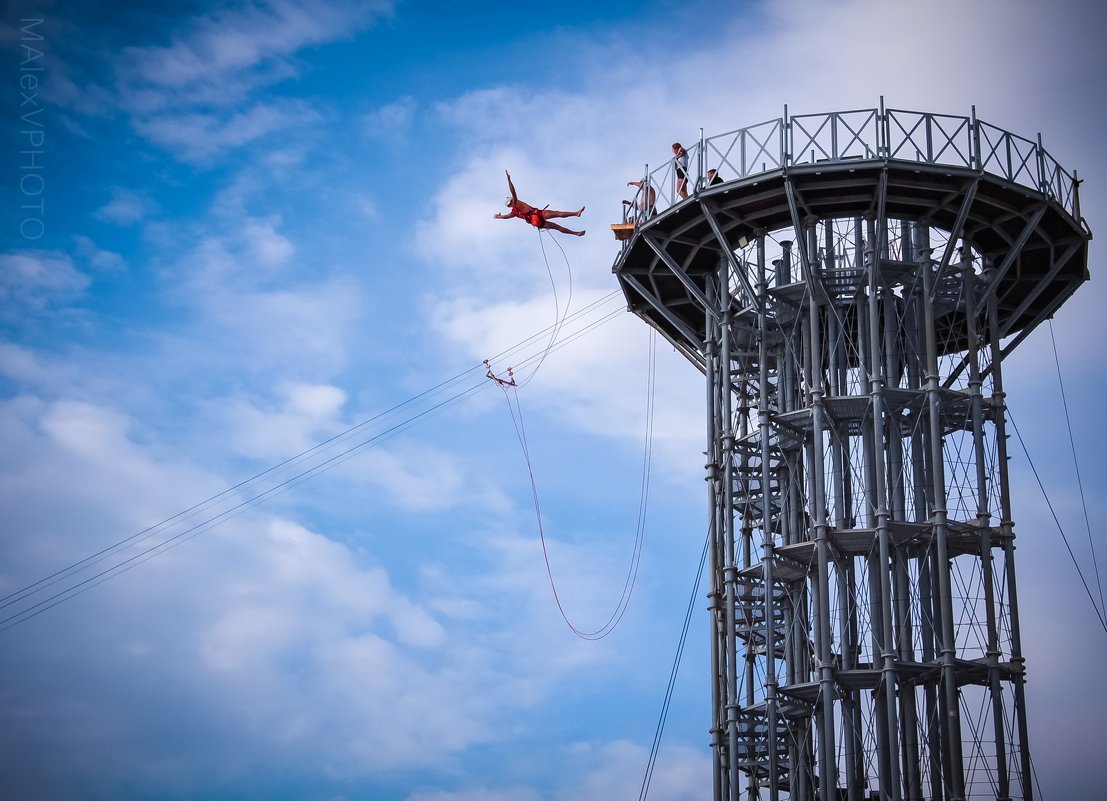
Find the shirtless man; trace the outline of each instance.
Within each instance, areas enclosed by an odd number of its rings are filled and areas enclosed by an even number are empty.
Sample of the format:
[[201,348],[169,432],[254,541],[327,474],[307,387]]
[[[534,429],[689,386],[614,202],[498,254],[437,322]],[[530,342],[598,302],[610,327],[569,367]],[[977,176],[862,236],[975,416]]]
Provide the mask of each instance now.
[[652,185],[645,184],[644,181],[628,181],[627,186],[637,187],[636,201],[623,199],[623,205],[636,207],[634,214],[636,221],[644,221],[652,218],[656,213],[656,191]]

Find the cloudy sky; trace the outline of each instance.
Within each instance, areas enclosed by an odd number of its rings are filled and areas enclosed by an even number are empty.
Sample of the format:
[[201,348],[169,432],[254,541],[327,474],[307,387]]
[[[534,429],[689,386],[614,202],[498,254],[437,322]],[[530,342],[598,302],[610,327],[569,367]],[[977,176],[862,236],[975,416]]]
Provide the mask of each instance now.
[[[701,377],[666,345],[658,343],[648,507],[640,530],[652,338],[614,293],[612,234],[628,180],[669,157],[667,144],[795,113],[888,106],[968,115],[1033,138],[1082,178],[1083,211],[1093,232],[1107,235],[1105,14],[1096,0],[941,0],[925,4],[860,0],[510,3],[308,0],[82,3],[4,2],[4,198],[0,274],[0,782],[11,799],[383,799],[387,801],[554,801],[637,798],[692,589],[706,525]],[[1107,639],[1018,442],[1011,449],[1033,757],[1045,801],[1094,796],[1102,787]],[[1091,281],[1007,363],[1011,411],[1097,602],[1092,549],[1105,509],[1104,290],[1098,239],[1091,245]],[[709,793],[707,620],[700,592],[649,797],[702,800]],[[508,169],[524,199],[554,208],[585,207],[585,238],[545,238],[518,221],[498,221]],[[610,637],[584,642],[567,627],[550,588],[526,462],[516,432],[521,412],[559,602],[577,629],[598,630],[618,608],[627,576],[637,573],[629,606]],[[527,378],[516,405],[484,375],[483,359]],[[1067,406],[1085,497],[1080,497],[1065,411]]]

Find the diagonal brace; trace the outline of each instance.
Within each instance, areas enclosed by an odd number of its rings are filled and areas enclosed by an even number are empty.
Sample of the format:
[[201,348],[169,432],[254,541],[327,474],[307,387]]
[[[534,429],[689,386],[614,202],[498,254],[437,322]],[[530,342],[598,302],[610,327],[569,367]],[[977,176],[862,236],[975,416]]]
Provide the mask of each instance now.
[[698,345],[702,343],[702,337],[690,328],[688,324],[678,318],[633,275],[626,273],[621,273],[620,278],[625,281],[660,315],[692,343]]
[[931,289],[931,299],[935,297],[940,282],[950,263],[954,249],[953,244],[961,235],[981,180],[977,178],[972,181],[967,190],[956,220],[948,235],[947,242],[941,263],[935,275]]
[[1044,202],[1037,205],[1036,209],[1027,221],[1023,229],[1005,258],[994,274],[989,285],[983,293],[977,303],[976,313],[979,314],[985,307],[988,293],[993,292],[1005,276],[1016,259],[1047,210],[1048,204]]
[[706,220],[728,259],[732,274],[737,275],[752,302],[757,296],[744,269],[742,269],[725,237],[710,205],[701,200],[700,204]]
[[690,295],[694,298],[703,306],[716,322],[720,322],[720,316],[714,304],[710,302],[704,291],[687,273],[657,241],[651,234],[643,232],[642,236],[650,247],[686,289]]

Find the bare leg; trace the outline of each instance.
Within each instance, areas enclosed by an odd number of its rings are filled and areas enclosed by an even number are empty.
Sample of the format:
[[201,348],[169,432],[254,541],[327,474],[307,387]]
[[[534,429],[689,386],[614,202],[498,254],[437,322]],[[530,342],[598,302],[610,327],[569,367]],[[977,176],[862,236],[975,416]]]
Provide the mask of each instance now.
[[[585,231],[575,231],[561,226],[555,223],[547,221],[544,227],[550,229],[556,230],[560,232],[577,236],[581,236],[585,235]],[[573,216],[572,214],[567,216]]]
[[585,207],[581,207],[581,209],[577,211],[559,211],[546,209],[542,210],[543,217],[547,219],[553,218],[578,217],[583,213]]

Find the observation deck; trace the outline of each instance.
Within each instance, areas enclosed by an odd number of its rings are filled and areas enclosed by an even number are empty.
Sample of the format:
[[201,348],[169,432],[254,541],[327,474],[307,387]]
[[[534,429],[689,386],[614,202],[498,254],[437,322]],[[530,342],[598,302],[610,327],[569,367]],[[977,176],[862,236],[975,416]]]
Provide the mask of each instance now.
[[[689,198],[679,199],[672,162],[647,173],[637,197],[614,230],[624,242],[613,269],[632,310],[656,328],[693,361],[702,360],[707,284],[722,258],[731,258],[743,280],[734,290],[738,310],[752,302],[753,269],[743,252],[761,236],[796,244],[796,277],[775,275],[774,295],[786,297],[790,283],[799,290],[810,274],[826,293],[824,300],[848,299],[871,281],[864,264],[840,265],[812,250],[803,233],[815,220],[873,220],[878,233],[891,221],[908,221],[942,231],[947,245],[940,257],[940,277],[956,270],[954,254],[964,248],[978,263],[982,284],[975,310],[978,316],[992,295],[998,306],[999,334],[1007,352],[1060,307],[1089,276],[1087,262],[1090,233],[1080,213],[1079,180],[1045,150],[1040,138],[1027,139],[978,119],[975,114],[960,116],[885,108],[882,99],[880,107],[816,114],[784,116],[701,140],[690,148]],[[968,335],[967,308],[957,301],[936,321],[943,354],[963,351]],[[897,261],[879,234],[878,282],[887,286],[908,278],[915,265]],[[642,208],[651,188],[656,193],[657,211]],[[707,186],[705,176],[713,168],[723,181]]]

